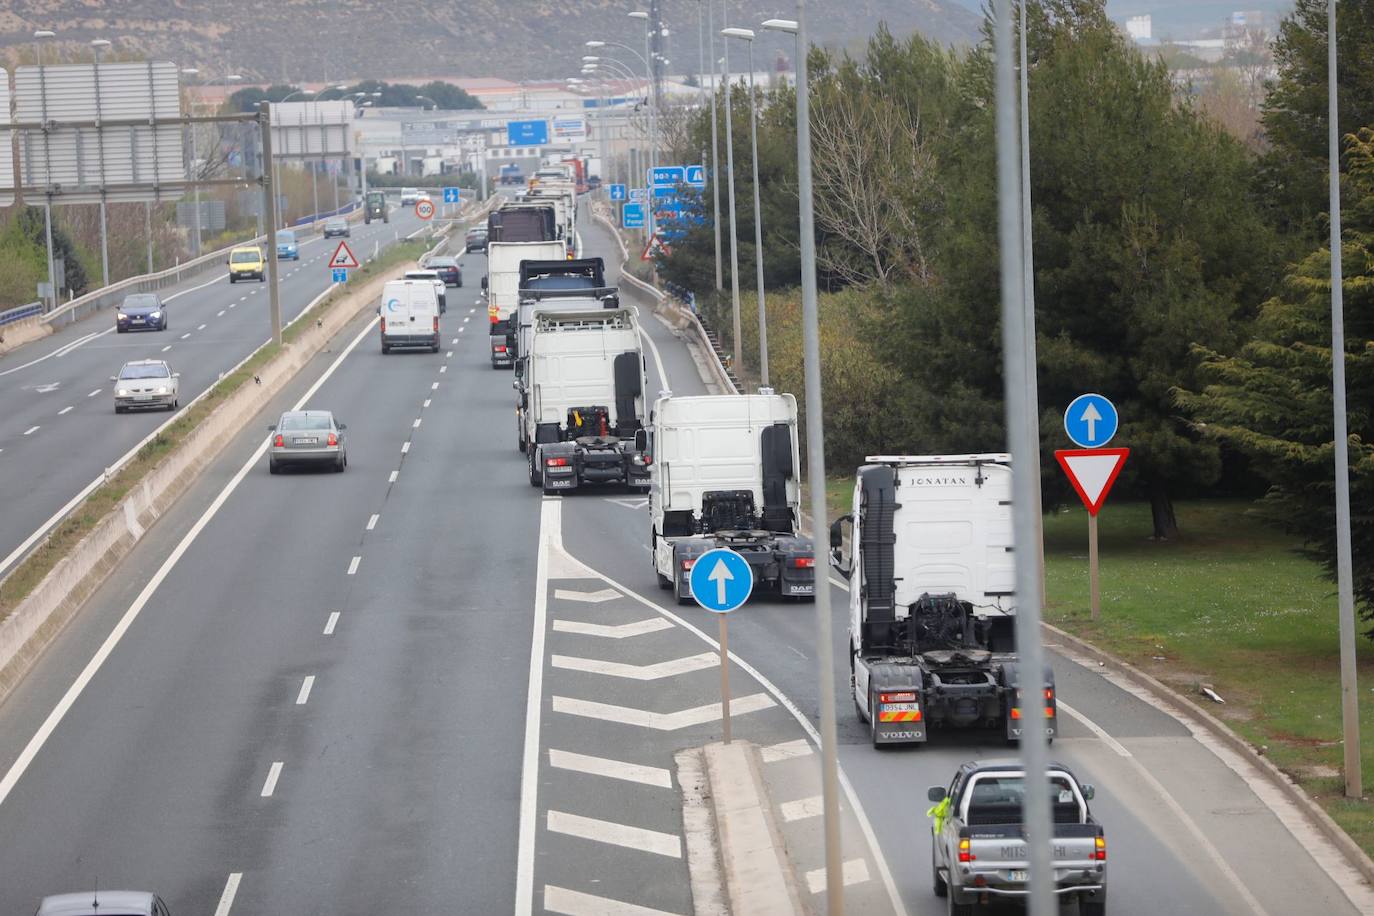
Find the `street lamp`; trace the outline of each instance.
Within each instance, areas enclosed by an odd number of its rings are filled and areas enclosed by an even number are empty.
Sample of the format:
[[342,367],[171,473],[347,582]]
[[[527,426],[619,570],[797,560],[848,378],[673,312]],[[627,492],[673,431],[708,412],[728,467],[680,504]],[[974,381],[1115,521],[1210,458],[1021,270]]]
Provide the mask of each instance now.
[[[733,365],[737,373],[742,372],[741,312],[738,269],[738,238],[735,179],[733,160],[732,101],[732,87],[729,70],[727,41],[725,45],[724,69],[726,138],[731,279],[733,358]],[[726,29],[720,34],[725,35],[730,30]]]
[[[658,96],[652,65],[651,39],[652,25],[650,14],[645,11],[633,11],[627,14],[630,18],[643,21],[645,25],[645,51],[643,56],[648,84],[647,92],[650,106],[650,175],[655,176],[658,162],[657,139]],[[657,233],[656,216],[654,202],[654,186],[651,179],[648,190],[648,235],[651,243]]]
[[[97,130],[98,151],[101,163],[101,198],[99,206],[101,241],[102,284],[108,287],[110,283],[108,252],[107,217],[104,167],[103,130]],[[101,100],[101,91],[99,75],[100,57],[102,51],[108,50],[111,46],[111,41],[104,39],[94,39],[90,42],[94,59],[94,84],[97,122],[102,119]]]
[[[646,54],[642,55],[630,46],[620,43],[601,40],[590,40],[583,43],[586,47],[594,49],[613,47],[626,51],[631,54],[643,64],[646,74],[646,100],[650,107],[650,149],[651,159],[656,165],[657,151],[657,120],[656,107],[652,102],[652,72],[648,57],[648,30],[646,21]],[[650,197],[649,204],[649,227],[651,236],[654,229],[653,203]],[[639,12],[629,14],[631,18],[648,19],[648,13]],[[612,58],[598,58],[603,63],[625,64]]]
[[707,9],[706,41],[712,66],[711,107],[711,154],[710,161],[713,198],[713,224],[715,263],[715,287],[717,294],[723,290],[723,284],[719,173],[718,165],[719,155],[717,116],[717,102],[718,86],[716,78],[718,72],[714,50],[714,0],[702,0]]
[[[57,299],[56,278],[53,251],[51,219],[51,175],[46,175],[45,180],[45,233],[48,271],[49,297],[49,310],[56,307]],[[55,38],[55,31],[42,29],[34,31],[33,36],[35,43],[36,61],[41,73],[43,65],[41,51],[43,41]]]
[[[804,0],[797,0],[797,20],[770,19],[761,25],[765,29],[794,34],[796,47],[797,149],[803,315],[805,407],[807,422],[807,461],[812,514],[820,536],[827,516],[822,392],[820,385],[820,367],[812,168]],[[839,819],[833,639],[831,633],[831,601],[829,588],[816,588],[817,660],[819,671],[820,722],[827,903],[831,915],[843,913],[843,887]]]
[[751,143],[753,178],[754,227],[756,248],[756,281],[758,305],[758,322],[760,365],[760,384],[765,387],[769,385],[769,374],[765,298],[763,255],[757,138],[757,118],[753,47],[755,34],[752,30],[740,28],[725,28],[721,34],[728,38],[736,38],[747,42],[749,51],[749,104],[751,116]]

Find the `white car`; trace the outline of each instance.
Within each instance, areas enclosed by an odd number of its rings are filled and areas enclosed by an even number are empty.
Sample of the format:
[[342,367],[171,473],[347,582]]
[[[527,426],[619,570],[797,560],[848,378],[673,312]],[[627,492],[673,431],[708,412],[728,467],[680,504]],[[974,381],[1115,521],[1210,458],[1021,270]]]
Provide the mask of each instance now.
[[415,204],[421,198],[421,193],[417,188],[403,187],[400,194],[400,202],[402,206],[411,205]]
[[148,359],[128,362],[122,367],[118,376],[112,376],[110,380],[114,383],[115,413],[123,413],[131,409],[155,408],[173,410],[179,406],[179,373],[173,372],[165,361]]

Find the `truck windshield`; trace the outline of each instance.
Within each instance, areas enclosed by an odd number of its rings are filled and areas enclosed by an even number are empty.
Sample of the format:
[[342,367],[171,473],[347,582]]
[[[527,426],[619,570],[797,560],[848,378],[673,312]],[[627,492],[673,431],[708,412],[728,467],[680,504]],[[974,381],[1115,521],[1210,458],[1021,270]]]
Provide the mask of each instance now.
[[532,290],[580,290],[596,288],[596,284],[590,278],[570,276],[551,276],[547,277],[537,277],[528,279],[522,288]]
[[[1024,793],[1024,779],[1019,775],[997,776],[985,775],[979,777],[972,786],[968,809],[967,822],[970,826],[1020,824],[1022,816],[1022,801]],[[1077,796],[1065,776],[1051,776],[1050,796],[1054,823],[1079,823],[1080,815]]]

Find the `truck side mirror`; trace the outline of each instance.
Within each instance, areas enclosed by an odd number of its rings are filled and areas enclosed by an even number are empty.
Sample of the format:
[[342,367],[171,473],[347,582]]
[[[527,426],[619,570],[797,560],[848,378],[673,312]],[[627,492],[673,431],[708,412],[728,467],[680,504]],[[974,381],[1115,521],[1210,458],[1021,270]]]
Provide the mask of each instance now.
[[845,559],[843,545],[844,541],[843,530],[843,525],[847,522],[852,525],[852,516],[846,515],[836,520],[830,527],[829,535],[830,547],[830,563],[833,568],[846,579],[850,578],[853,571]]
[[829,546],[833,549],[843,547],[843,533],[841,527],[843,519],[838,519],[830,525],[829,534]]
[[1095,797],[1095,787],[1091,784],[1081,784],[1080,789],[1084,799],[1090,801]]
[[480,283],[480,287],[484,294],[488,289],[488,279],[486,276],[482,276]]
[[928,788],[927,795],[927,800],[933,803],[938,803],[944,800],[946,796],[946,791],[944,787],[937,786]]
[[634,442],[635,451],[642,453],[647,450],[647,432],[642,428],[635,431]]

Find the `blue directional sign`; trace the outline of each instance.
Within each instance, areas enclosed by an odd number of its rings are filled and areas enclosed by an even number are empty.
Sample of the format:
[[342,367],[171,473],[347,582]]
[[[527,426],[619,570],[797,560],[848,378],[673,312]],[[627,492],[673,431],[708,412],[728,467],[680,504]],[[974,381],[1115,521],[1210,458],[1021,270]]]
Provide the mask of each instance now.
[[443,190],[443,202],[447,204],[461,202],[460,188],[456,187],[445,187]]
[[645,200],[647,196],[647,188],[633,188],[629,190],[628,195],[629,199],[639,201]]
[[334,268],[332,271],[332,283],[347,283],[347,269],[341,268]]
[[716,613],[728,613],[740,607],[748,600],[754,585],[754,575],[748,562],[739,554],[727,548],[717,548],[706,552],[696,559],[692,567],[689,580],[692,597],[706,610]]
[[1117,431],[1119,422],[1118,412],[1112,402],[1098,394],[1090,393],[1081,395],[1073,400],[1065,412],[1064,423],[1066,433],[1073,442],[1082,448],[1100,448],[1113,438]]
[[685,182],[685,169],[681,166],[661,166],[650,170],[649,174],[651,186],[675,186]]
[[654,198],[659,199],[674,199],[678,197],[678,189],[674,186],[656,186],[652,188]]
[[507,123],[508,139],[508,146],[530,146],[547,145],[549,141],[549,129],[547,120],[532,120],[530,121],[512,121]]
[[644,204],[629,201],[622,206],[622,228],[629,229],[640,229],[645,227],[646,218]]
[[623,201],[627,199],[627,189],[625,184],[609,184],[609,190],[610,200],[615,201]]
[[685,183],[696,188],[704,188],[706,185],[706,179],[704,166],[700,165],[691,165],[686,167],[685,174]]

